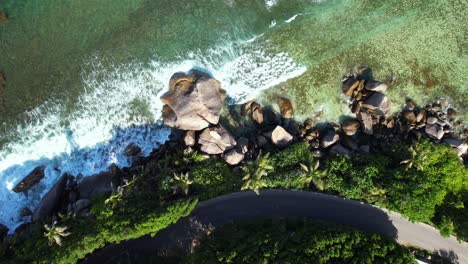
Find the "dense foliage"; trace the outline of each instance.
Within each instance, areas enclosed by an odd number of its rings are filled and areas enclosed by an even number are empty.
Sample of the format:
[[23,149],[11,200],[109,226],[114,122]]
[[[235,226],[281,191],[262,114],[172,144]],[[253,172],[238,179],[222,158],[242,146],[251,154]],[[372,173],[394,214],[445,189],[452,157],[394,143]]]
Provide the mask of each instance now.
[[[310,188],[335,194],[352,199],[366,201],[401,213],[411,220],[432,223],[439,227],[443,235],[457,234],[459,239],[468,240],[468,210],[464,209],[468,202],[468,170],[460,162],[454,150],[449,146],[433,144],[429,141],[421,141],[410,145],[397,145],[377,155],[348,156],[335,156],[328,159],[318,167],[319,173],[312,177],[312,184]],[[276,171],[266,179],[270,188],[283,188],[308,189],[306,180],[311,180],[304,176],[307,172],[301,171],[301,164],[312,163],[310,152],[306,143],[299,143],[271,157]]]
[[[108,199],[101,198],[94,200],[90,218],[77,218],[67,217],[59,221],[59,226],[64,227],[72,234],[61,239],[63,246],[49,246],[43,225],[38,224],[33,226],[26,236],[16,236],[9,245],[0,247],[0,260],[15,262],[29,262],[33,260],[41,262],[72,263],[106,244],[156,233],[191,212],[199,199],[204,200],[228,193],[238,191],[243,187],[298,189],[321,191],[371,203],[399,212],[413,221],[423,221],[437,226],[443,235],[455,234],[459,239],[468,240],[468,211],[465,207],[468,203],[468,171],[459,161],[453,149],[448,146],[434,144],[428,141],[422,141],[409,145],[398,145],[379,154],[347,157],[343,156],[332,156],[319,162],[313,156],[307,143],[297,143],[282,151],[272,151],[253,161],[247,161],[236,171],[219,158],[215,157],[208,158],[195,152],[174,151],[168,152],[160,158],[148,162],[141,173]],[[252,175],[246,178],[247,172]]]
[[[139,204],[121,206],[116,203],[112,206],[103,199],[96,199],[93,204],[92,212],[95,218],[73,219],[65,219],[62,224],[68,226],[68,230],[72,233],[67,237],[62,240],[62,246],[50,246],[47,238],[43,235],[43,231],[40,225],[33,226],[29,237],[16,237],[14,243],[10,246],[15,252],[5,252],[4,261],[14,263],[74,263],[83,258],[88,254],[110,243],[114,243],[143,236],[149,234],[154,235],[160,230],[174,223],[181,217],[188,215],[193,209],[197,203],[198,199],[186,199],[170,203],[156,207],[147,207],[150,201],[144,203],[142,199]],[[110,198],[116,199],[116,195]]]
[[217,229],[207,238],[201,241],[200,245],[193,254],[184,259],[181,263],[296,263],[400,263],[404,264],[415,263],[413,256],[408,250],[392,241],[375,234],[364,233],[348,228],[307,220],[261,220],[261,221],[233,224]]

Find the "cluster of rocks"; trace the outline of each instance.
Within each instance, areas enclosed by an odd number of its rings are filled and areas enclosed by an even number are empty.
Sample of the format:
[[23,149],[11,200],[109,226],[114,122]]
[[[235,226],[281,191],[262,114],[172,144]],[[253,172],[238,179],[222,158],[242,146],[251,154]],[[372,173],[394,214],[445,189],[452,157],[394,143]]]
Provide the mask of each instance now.
[[[88,216],[90,205],[91,207],[91,198],[96,195],[101,194],[108,196],[120,186],[123,178],[123,172],[115,165],[111,165],[108,170],[91,176],[85,177],[80,176],[76,177],[66,174],[62,175],[59,179],[49,191],[41,200],[39,204],[33,211],[27,207],[21,209],[20,216],[26,220],[32,220],[33,222],[42,221],[54,216],[60,211],[62,214],[74,217],[79,216]],[[39,183],[44,176],[44,166],[39,166],[34,169],[19,183],[13,189],[14,192],[27,194],[29,190]],[[29,228],[30,223],[25,223],[16,228],[15,233],[20,233]],[[0,240],[8,233],[8,229],[4,226],[0,225]],[[131,143],[127,149],[134,149]]]
[[212,155],[220,155],[231,165],[237,165],[243,160],[251,147],[264,146],[270,143],[279,148],[285,147],[293,141],[293,137],[286,129],[281,126],[281,120],[290,120],[294,115],[291,101],[285,98],[278,98],[277,102],[281,112],[281,118],[273,109],[265,109],[257,102],[251,101],[241,106],[240,116],[249,116],[253,124],[258,127],[259,135],[235,138],[220,121],[221,112],[224,106],[225,91],[220,87],[220,83],[212,78],[209,74],[194,69],[187,73],[177,73],[172,76],[169,85],[169,91],[160,98],[164,104],[162,117],[165,125],[179,129],[184,132],[183,141],[186,146],[199,149],[201,152]]
[[[384,93],[388,87],[383,83],[372,79],[372,70],[363,66],[354,73],[346,76],[342,81],[342,92],[350,98],[350,109],[356,116],[341,117],[340,122],[319,122],[319,114],[300,123],[294,120],[294,109],[291,100],[279,96],[276,101],[279,112],[270,107],[265,107],[253,100],[241,105],[233,107],[223,117],[225,93],[219,82],[207,73],[193,69],[187,73],[177,73],[172,76],[169,83],[169,91],[160,98],[164,103],[162,118],[165,125],[175,128],[172,139],[154,152],[147,158],[137,159],[142,149],[131,143],[123,150],[126,156],[135,158],[133,166],[122,170],[113,164],[107,171],[81,179],[64,174],[33,211],[25,207],[21,212],[21,217],[31,217],[33,221],[40,221],[59,212],[75,215],[85,215],[91,204],[90,198],[97,194],[109,195],[117,190],[128,175],[132,175],[149,160],[156,159],[177,149],[194,148],[208,155],[219,155],[230,165],[237,166],[245,159],[253,159],[257,157],[260,150],[283,149],[295,141],[304,140],[309,143],[313,155],[319,158],[332,154],[350,155],[354,153],[373,153],[388,149],[390,145],[415,139],[428,138],[438,143],[446,143],[457,149],[459,157],[467,164],[468,158],[468,131],[464,126],[463,122],[456,119],[457,111],[450,106],[445,98],[440,98],[436,101],[423,107],[419,107],[409,98],[401,111],[390,116],[390,101]],[[26,193],[44,178],[44,167],[38,166],[14,187],[12,191]],[[242,121],[232,125],[227,121],[228,117],[236,117]],[[6,227],[0,225],[0,238],[7,233]],[[27,228],[27,224],[19,227],[16,232],[20,232]]]
[[447,143],[456,149],[460,158],[467,163],[468,133],[462,121],[456,119],[457,111],[450,106],[446,98],[440,98],[434,102],[423,107],[418,107],[411,99],[407,99],[405,106],[398,112],[390,116],[391,108],[390,100],[384,93],[388,86],[373,79],[371,69],[366,67],[360,67],[355,72],[344,77],[342,81],[342,91],[350,100],[350,109],[356,117],[342,117],[339,124],[332,122],[315,124],[311,117],[300,125],[299,136],[308,141],[319,157],[328,152],[348,155],[354,153],[361,153],[378,152],[388,148],[392,144],[424,138],[428,138],[437,143]]

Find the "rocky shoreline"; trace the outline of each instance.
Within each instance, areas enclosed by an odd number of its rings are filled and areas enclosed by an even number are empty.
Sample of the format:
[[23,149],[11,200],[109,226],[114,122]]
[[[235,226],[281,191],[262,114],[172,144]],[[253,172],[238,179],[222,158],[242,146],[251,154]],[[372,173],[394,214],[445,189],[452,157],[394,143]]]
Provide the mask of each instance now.
[[[226,92],[221,88],[221,84],[207,73],[195,70],[185,73],[175,73],[169,83],[169,91],[160,98],[164,104],[162,116],[165,125],[174,128],[170,140],[147,157],[140,157],[141,148],[130,143],[124,151],[127,156],[134,157],[135,162],[131,167],[121,169],[114,165],[110,167],[108,171],[84,178],[64,174],[50,191],[44,196],[37,208],[33,211],[28,208],[21,209],[21,217],[37,222],[54,217],[59,213],[77,216],[90,217],[91,197],[97,194],[109,195],[118,192],[122,186],[145,168],[146,164],[176,150],[190,149],[209,155],[218,155],[236,170],[243,162],[254,159],[263,151],[286,148],[294,142],[307,141],[314,156],[320,159],[332,155],[349,155],[378,153],[394,144],[416,141],[420,139],[428,139],[439,144],[448,144],[456,149],[462,163],[468,164],[468,131],[463,122],[456,119],[457,110],[451,108],[447,98],[441,98],[421,108],[408,98],[405,106],[395,114],[391,114],[390,100],[384,93],[387,88],[385,84],[373,79],[371,68],[359,67],[342,79],[342,92],[349,97],[350,109],[354,116],[342,116],[338,122],[320,121],[320,113],[301,122],[294,119],[293,103],[285,97],[278,97],[276,101],[278,112],[271,106],[263,106],[254,100],[241,105],[229,106],[225,104]],[[44,177],[44,167],[37,167],[13,188],[13,192],[26,193]],[[30,223],[24,223],[13,232],[19,234],[28,229]],[[0,224],[0,238],[5,238],[9,230]]]

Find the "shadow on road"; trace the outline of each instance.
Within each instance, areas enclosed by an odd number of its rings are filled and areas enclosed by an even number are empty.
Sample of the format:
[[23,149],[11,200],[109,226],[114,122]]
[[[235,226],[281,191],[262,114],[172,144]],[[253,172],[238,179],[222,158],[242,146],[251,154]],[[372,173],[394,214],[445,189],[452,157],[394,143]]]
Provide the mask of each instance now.
[[235,193],[219,197],[200,203],[189,216],[181,219],[175,224],[161,231],[154,237],[146,236],[117,244],[109,245],[102,249],[95,252],[82,261],[82,263],[126,263],[130,260],[136,260],[141,256],[173,256],[190,254],[198,241],[216,227],[226,224],[249,219],[272,218],[304,217],[352,227],[360,230],[379,234],[396,239],[397,231],[385,212],[373,206],[354,201],[333,196],[310,192],[305,192],[281,190],[263,190],[259,196],[252,192]]

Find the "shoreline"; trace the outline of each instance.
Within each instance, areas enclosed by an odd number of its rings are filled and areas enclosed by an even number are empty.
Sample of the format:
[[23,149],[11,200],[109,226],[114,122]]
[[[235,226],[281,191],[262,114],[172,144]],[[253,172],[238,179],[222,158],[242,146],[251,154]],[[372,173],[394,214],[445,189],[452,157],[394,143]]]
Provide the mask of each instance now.
[[[386,85],[373,79],[369,69],[361,67],[343,79],[342,91],[351,97],[350,107],[358,116],[342,118],[339,123],[329,122],[317,122],[321,115],[298,122],[294,119],[294,108],[290,100],[280,96],[277,101],[280,112],[276,112],[271,106],[263,106],[252,100],[242,105],[227,106],[224,99],[225,91],[220,88],[220,83],[204,73],[196,70],[185,73],[177,73],[171,78],[169,90],[162,98],[164,105],[162,119],[165,124],[177,128],[172,130],[169,141],[146,157],[140,156],[141,148],[130,143],[123,151],[136,162],[128,168],[119,169],[115,166],[108,171],[79,180],[72,176],[63,177],[42,200],[38,210],[26,212],[33,215],[36,223],[23,225],[14,232],[20,237],[35,229],[36,224],[54,219],[57,212],[71,215],[71,223],[77,219],[92,221],[96,204],[92,196],[109,197],[102,206],[115,199],[116,206],[120,205],[122,197],[132,193],[132,185],[150,179],[155,172],[187,170],[185,195],[190,193],[189,173],[192,162],[210,162],[233,178],[234,185],[218,190],[212,183],[198,188],[208,188],[206,193],[197,191],[197,198],[204,200],[239,188],[237,175],[250,166],[255,166],[273,152],[279,164],[295,161],[280,155],[297,155],[295,166],[300,164],[305,171],[301,172],[295,169],[289,172],[298,174],[301,181],[304,173],[316,173],[317,168],[322,169],[322,162],[333,162],[341,157],[345,159],[371,158],[385,153],[394,146],[412,146],[402,152],[410,159],[401,161],[399,166],[414,173],[421,173],[423,164],[410,160],[418,157],[417,149],[447,144],[458,151],[459,162],[466,162],[467,155],[466,130],[459,131],[462,124],[455,119],[456,111],[443,99],[419,108],[410,100],[398,114],[385,117],[390,111],[390,103],[384,93]],[[150,195],[159,195],[162,203],[183,201],[182,183],[184,178],[174,177],[159,178],[158,188],[164,188]],[[19,192],[24,191],[41,181],[44,172],[38,169],[14,188]],[[322,179],[310,178],[307,184],[300,183],[301,188],[328,192]],[[297,183],[284,179],[280,183],[272,179],[268,188],[294,189]],[[251,189],[258,193],[261,188],[244,184],[241,189]],[[303,165],[309,155],[315,164]],[[178,166],[174,167],[167,163],[172,157]],[[216,184],[227,184],[226,179],[220,178]],[[364,201],[369,198],[349,197],[353,199]],[[191,210],[183,211],[180,217],[189,214]],[[454,151],[441,147],[448,153]],[[209,165],[198,169],[210,169]],[[196,100],[207,100],[208,104]],[[155,233],[165,226],[159,226]],[[136,191],[135,196],[143,195]],[[344,192],[343,197],[348,197]]]

